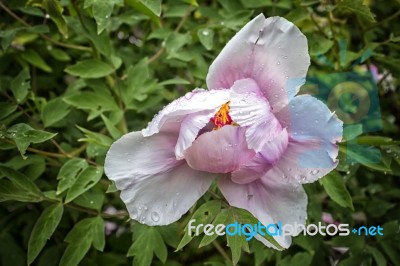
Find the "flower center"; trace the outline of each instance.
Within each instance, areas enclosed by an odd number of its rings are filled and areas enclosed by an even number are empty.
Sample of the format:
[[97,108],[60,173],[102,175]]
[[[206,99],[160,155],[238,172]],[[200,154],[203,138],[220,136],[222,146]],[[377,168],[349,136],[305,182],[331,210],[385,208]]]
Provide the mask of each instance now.
[[224,103],[212,119],[211,117],[211,122],[215,123],[214,124],[214,126],[213,130],[217,130],[226,125],[237,125],[232,119],[230,115],[229,114],[230,109],[229,105],[230,101],[226,102],[228,103]]

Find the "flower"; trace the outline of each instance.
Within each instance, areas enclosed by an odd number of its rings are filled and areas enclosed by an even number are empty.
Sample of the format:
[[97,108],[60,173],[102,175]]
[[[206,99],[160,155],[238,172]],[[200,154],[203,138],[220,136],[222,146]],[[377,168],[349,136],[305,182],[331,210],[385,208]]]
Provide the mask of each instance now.
[[[116,183],[132,219],[148,225],[165,225],[176,221],[207,191],[215,177],[222,193],[230,205],[248,210],[264,224],[276,223],[280,221],[284,224],[304,224],[306,219],[307,196],[301,184],[313,182],[325,175],[337,166],[338,148],[336,144],[342,138],[342,122],[320,101],[308,95],[295,96],[305,79],[310,60],[306,38],[295,25],[281,17],[266,18],[261,14],[250,22],[234,36],[211,65],[206,79],[208,90],[196,89],[166,106],[141,132],[131,132],[115,142],[107,153],[105,164],[106,175]],[[290,247],[291,237],[275,237],[282,247]],[[263,239],[259,239],[268,246],[274,246]]]

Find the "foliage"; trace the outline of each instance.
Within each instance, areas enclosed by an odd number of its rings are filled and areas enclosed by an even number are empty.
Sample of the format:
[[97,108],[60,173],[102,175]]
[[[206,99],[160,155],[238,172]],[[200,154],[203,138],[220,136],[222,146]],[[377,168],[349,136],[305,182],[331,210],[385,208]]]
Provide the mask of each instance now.
[[[0,158],[0,265],[130,265],[191,265],[230,265],[238,263],[244,265],[325,265],[333,261],[339,265],[400,265],[400,237],[399,233],[400,207],[400,147],[397,141],[400,131],[400,101],[399,82],[390,78],[400,76],[400,48],[399,1],[359,0],[320,1],[316,0],[213,0],[209,1],[183,0],[1,0],[0,41]],[[256,240],[246,241],[243,236],[227,237],[187,236],[185,227],[192,216],[200,221],[218,224],[238,220],[243,223],[256,221],[250,214],[227,206],[217,189],[213,188],[177,223],[162,227],[149,227],[131,222],[114,186],[103,174],[104,157],[111,143],[125,132],[143,129],[162,106],[197,87],[205,88],[205,78],[210,64],[226,43],[245,23],[262,11],[266,16],[280,15],[295,23],[307,35],[312,62],[309,72],[310,86],[304,86],[302,92],[313,93],[313,85],[328,86],[346,81],[331,73],[366,73],[374,64],[384,75],[375,85],[370,76],[359,83],[377,90],[379,118],[345,128],[345,139],[340,145],[339,164],[336,170],[318,182],[305,186],[309,198],[308,223],[318,223],[324,213],[332,214],[334,220],[357,227],[363,225],[382,225],[385,236],[297,236],[289,250],[279,251],[268,249]]]

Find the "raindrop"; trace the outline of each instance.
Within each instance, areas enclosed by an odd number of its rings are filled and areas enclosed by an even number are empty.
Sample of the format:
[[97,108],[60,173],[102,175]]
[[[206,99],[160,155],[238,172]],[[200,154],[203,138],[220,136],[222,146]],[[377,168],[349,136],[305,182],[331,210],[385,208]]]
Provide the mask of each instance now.
[[288,76],[284,77],[287,79],[290,77]]
[[119,31],[117,35],[118,39],[120,39],[120,40],[124,38],[124,32],[120,31]]
[[317,119],[315,119],[315,123],[319,123],[319,120]]
[[282,58],[287,59],[288,59],[288,56],[285,56]]
[[105,18],[108,19],[109,17],[109,15],[106,15]]
[[208,36],[209,35],[209,31],[207,30],[203,30],[202,33],[204,36]]
[[393,151],[390,149],[389,149],[385,152],[390,153]]
[[315,175],[319,173],[319,170],[315,169],[310,172],[312,173],[310,174]]
[[280,61],[277,61],[277,65],[280,65]]
[[94,204],[94,201],[90,201],[90,204]]
[[149,209],[148,208],[145,204],[144,209],[145,210]]
[[143,207],[138,207],[139,210],[143,209],[141,208]]
[[346,174],[349,175],[350,173],[350,171],[347,171]]
[[300,179],[301,181],[305,181],[307,177],[304,175],[300,175]]
[[48,15],[47,13],[45,16],[46,19],[49,19],[50,17],[49,13]]
[[141,219],[142,224],[145,220],[145,216],[142,216]]
[[133,209],[131,216],[132,216],[132,219],[137,219],[138,217],[138,213],[136,209]]
[[158,213],[156,212],[152,212],[151,214],[151,218],[154,222],[158,222],[160,219],[160,217]]

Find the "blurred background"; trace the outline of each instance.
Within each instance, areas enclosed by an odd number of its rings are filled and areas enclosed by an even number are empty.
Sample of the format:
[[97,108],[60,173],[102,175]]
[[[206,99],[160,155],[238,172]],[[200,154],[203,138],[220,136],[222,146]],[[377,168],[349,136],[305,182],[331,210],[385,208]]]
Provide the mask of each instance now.
[[[233,265],[400,265],[400,149],[399,145],[400,107],[399,75],[400,71],[400,1],[325,0],[78,0],[0,0],[0,266],[37,265],[43,266],[60,265]],[[205,79],[210,64],[233,35],[260,12],[268,16],[282,16],[296,24],[307,37],[311,61],[307,82],[300,91],[322,99],[345,122],[344,141],[340,144],[339,167],[320,181],[305,186],[309,198],[308,223],[347,223],[353,227],[379,225],[383,227],[384,236],[297,236],[289,249],[281,252],[267,248],[254,239],[248,243],[241,238],[222,237],[204,240],[203,236],[182,239],[186,224],[193,216],[211,223],[224,206],[223,199],[215,186],[178,222],[164,227],[148,227],[131,221],[115,187],[103,174],[104,157],[111,143],[125,133],[142,129],[163,106],[197,87],[206,88]]]

